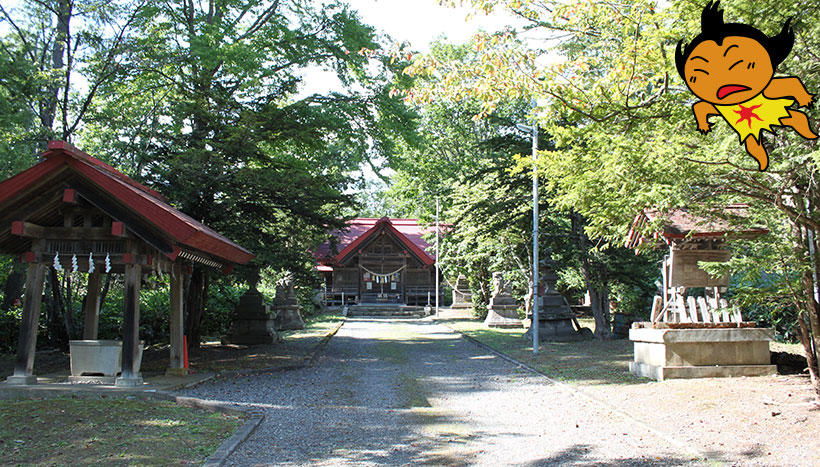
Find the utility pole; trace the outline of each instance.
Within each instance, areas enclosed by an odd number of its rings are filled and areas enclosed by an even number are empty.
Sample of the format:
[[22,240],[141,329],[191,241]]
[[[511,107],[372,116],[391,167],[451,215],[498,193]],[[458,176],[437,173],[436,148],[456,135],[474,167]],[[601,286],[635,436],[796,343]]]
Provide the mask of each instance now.
[[435,279],[435,291],[436,295],[435,300],[435,315],[438,316],[439,312],[439,298],[440,294],[439,290],[440,284],[439,249],[439,211],[440,209],[439,198],[437,195],[436,200],[436,237],[435,250],[436,254],[435,271],[436,276]]
[[532,265],[533,269],[532,274],[533,287],[532,318],[531,326],[533,341],[533,355],[537,355],[539,346],[539,327],[538,278],[539,246],[538,242],[539,234],[539,210],[538,187],[537,162],[538,156],[537,152],[538,148],[538,127],[537,120],[534,115],[532,125],[532,150],[533,172],[533,232]]

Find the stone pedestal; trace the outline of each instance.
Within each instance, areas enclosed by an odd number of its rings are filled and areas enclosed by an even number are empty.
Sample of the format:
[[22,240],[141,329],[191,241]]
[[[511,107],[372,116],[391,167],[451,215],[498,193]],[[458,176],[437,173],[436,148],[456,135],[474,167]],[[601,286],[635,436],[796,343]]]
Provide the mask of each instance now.
[[35,385],[38,381],[36,375],[13,375],[6,378],[5,384],[13,386],[20,386]]
[[490,301],[488,309],[488,313],[484,323],[487,327],[522,327],[521,321],[518,317],[518,304],[512,296],[510,290],[510,285],[509,281],[505,280],[502,273],[493,273],[494,293]]
[[699,328],[671,328],[649,323],[635,323],[629,333],[629,337],[634,343],[634,360],[629,366],[631,373],[661,381],[665,379],[684,378],[760,376],[776,374],[776,366],[771,364],[770,359],[769,343],[773,337],[773,328],[740,327],[743,323],[739,323],[737,327],[709,327],[702,324]]
[[[538,304],[538,341],[572,341],[583,340],[584,336],[573,325],[574,314],[565,298],[557,291],[556,286],[558,278],[554,271],[551,260],[547,258],[540,264],[541,276],[539,282],[539,295],[536,299]],[[523,336],[532,341],[532,326]],[[528,317],[532,320],[532,314]]]
[[451,307],[453,309],[472,309],[472,295],[467,278],[462,274],[460,274],[457,279],[452,295],[453,300]]
[[274,310],[276,314],[275,321],[275,326],[278,331],[304,329],[305,325],[300,313],[300,308],[293,288],[293,284],[291,280],[286,280],[284,284],[277,286],[276,296],[273,305]]
[[231,327],[227,335],[222,337],[222,344],[250,345],[271,344],[278,342],[278,336],[275,329],[275,324],[268,307],[264,302],[264,298],[254,284],[249,289],[240,299],[233,317]]
[[136,376],[126,377],[121,376],[116,378],[115,383],[115,387],[128,388],[133,388],[143,386],[144,382],[143,378],[139,375]]

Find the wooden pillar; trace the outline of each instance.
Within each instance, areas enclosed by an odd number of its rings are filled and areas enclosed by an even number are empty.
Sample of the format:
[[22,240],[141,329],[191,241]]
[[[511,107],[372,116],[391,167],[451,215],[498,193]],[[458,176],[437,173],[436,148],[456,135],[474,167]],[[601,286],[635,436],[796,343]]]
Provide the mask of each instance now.
[[139,316],[141,276],[141,266],[137,264],[125,264],[125,271],[123,334],[122,363],[122,376],[116,380],[116,386],[131,387],[139,386],[143,383],[139,373]]
[[100,295],[103,275],[96,271],[89,274],[88,281],[86,299],[84,307],[84,317],[83,340],[96,340],[98,336],[100,301]]
[[184,366],[183,355],[184,349],[183,334],[184,336],[183,315],[183,287],[184,279],[182,266],[179,264],[173,264],[170,285],[170,362],[166,374],[171,375],[183,375],[187,374],[187,370]]
[[7,383],[19,385],[36,384],[37,380],[33,374],[33,370],[38,326],[43,289],[44,277],[46,266],[41,264],[30,264],[27,271],[26,282],[26,288],[23,305],[23,313],[17,349],[17,354],[13,376],[7,377]]

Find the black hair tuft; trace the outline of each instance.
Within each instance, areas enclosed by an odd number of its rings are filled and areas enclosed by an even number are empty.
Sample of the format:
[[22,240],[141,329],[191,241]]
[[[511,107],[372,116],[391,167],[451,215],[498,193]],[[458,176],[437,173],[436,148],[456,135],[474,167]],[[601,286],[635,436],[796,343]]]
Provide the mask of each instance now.
[[724,26],[723,10],[719,9],[720,1],[713,2],[710,1],[704,8],[701,15],[701,27],[702,31],[714,31],[719,30]]
[[719,0],[714,2],[710,1],[704,8],[701,15],[701,32],[689,43],[684,45],[683,40],[678,42],[675,53],[675,61],[677,70],[680,76],[685,79],[684,70],[686,61],[696,46],[703,42],[711,40],[721,45],[726,37],[733,36],[746,37],[757,41],[766,49],[769,55],[774,70],[791,52],[795,38],[791,25],[791,19],[787,20],[779,34],[770,38],[760,30],[749,25],[740,23],[725,23]]

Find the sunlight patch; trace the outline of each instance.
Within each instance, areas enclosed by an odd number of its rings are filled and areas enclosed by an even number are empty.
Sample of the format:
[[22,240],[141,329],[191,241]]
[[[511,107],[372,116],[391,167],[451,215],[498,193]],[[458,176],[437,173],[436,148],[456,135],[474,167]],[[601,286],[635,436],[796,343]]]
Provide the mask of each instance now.
[[143,420],[136,423],[137,425],[146,426],[168,427],[177,426],[181,426],[187,424],[186,422],[180,420],[162,419],[158,420]]

